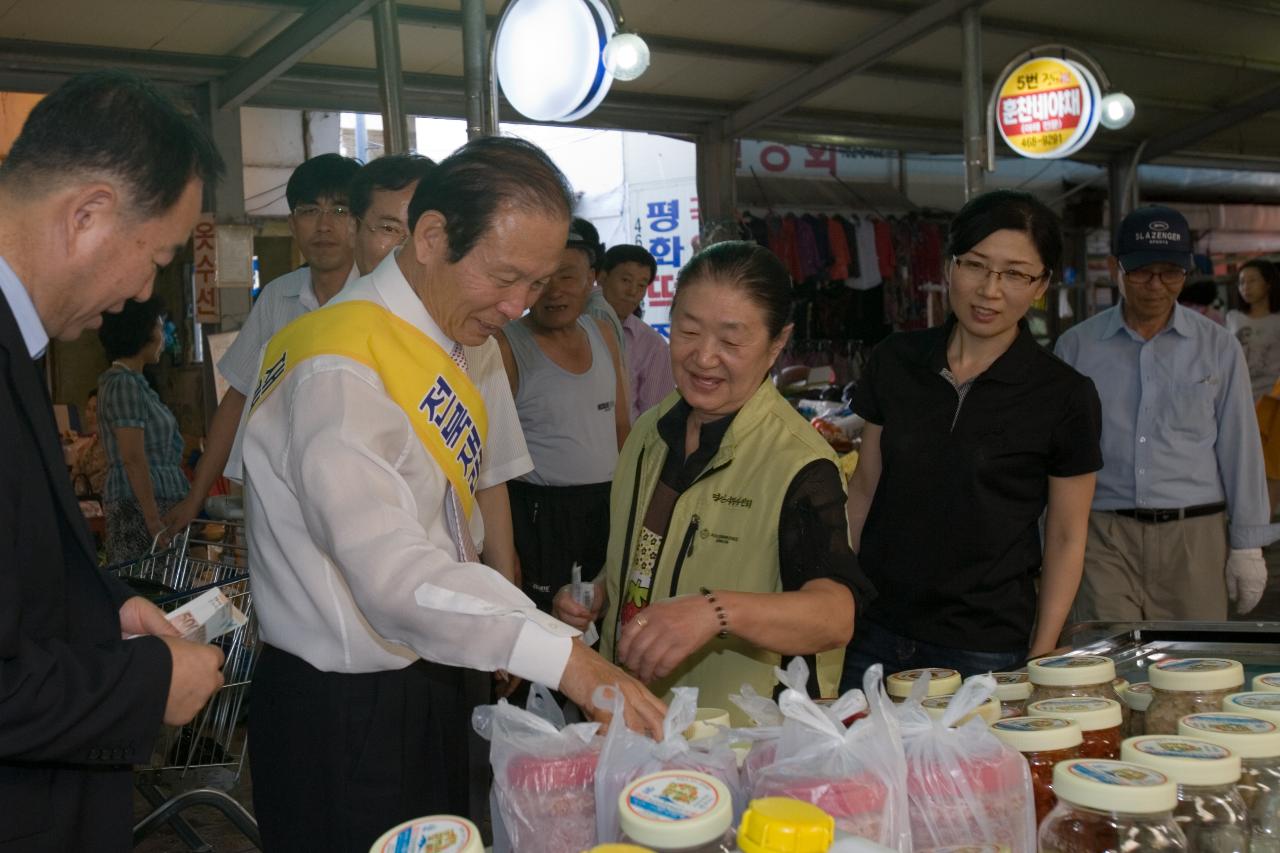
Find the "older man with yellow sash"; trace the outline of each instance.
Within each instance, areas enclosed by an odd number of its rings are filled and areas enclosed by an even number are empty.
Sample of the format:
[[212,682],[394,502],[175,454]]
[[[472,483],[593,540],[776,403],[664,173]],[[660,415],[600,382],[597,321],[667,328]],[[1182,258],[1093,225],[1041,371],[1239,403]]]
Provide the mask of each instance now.
[[403,819],[465,808],[466,792],[450,782],[450,768],[467,759],[458,717],[467,712],[456,667],[501,670],[560,689],[585,708],[596,685],[618,684],[626,695],[631,724],[658,731],[664,707],[638,683],[594,654],[569,627],[539,612],[519,589],[475,559],[484,524],[473,506],[487,432],[487,414],[475,378],[502,367],[492,333],[522,314],[556,266],[568,229],[572,196],[563,176],[538,148],[515,139],[489,138],[467,144],[422,180],[410,205],[411,242],[326,307],[289,324],[267,345],[245,432],[244,451],[253,583],[265,646],[254,681],[250,727],[255,806],[266,850],[308,849],[318,839],[329,850],[366,851],[380,833]]

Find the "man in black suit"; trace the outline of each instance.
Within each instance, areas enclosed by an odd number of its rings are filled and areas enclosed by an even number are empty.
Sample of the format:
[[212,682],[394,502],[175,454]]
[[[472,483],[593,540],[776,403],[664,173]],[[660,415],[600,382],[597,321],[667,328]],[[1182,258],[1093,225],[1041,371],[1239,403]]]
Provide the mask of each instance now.
[[51,338],[70,340],[100,323],[102,311],[119,311],[127,299],[149,297],[157,268],[169,263],[185,244],[201,208],[202,187],[222,170],[221,160],[203,129],[149,84],[132,75],[100,72],[73,78],[35,107],[0,170],[0,479],[0,851],[123,851],[131,848],[131,764],[147,760],[161,722],[174,725],[188,722],[221,684],[222,653],[215,647],[180,640],[159,609],[100,570],[69,482],[45,384],[36,362]]

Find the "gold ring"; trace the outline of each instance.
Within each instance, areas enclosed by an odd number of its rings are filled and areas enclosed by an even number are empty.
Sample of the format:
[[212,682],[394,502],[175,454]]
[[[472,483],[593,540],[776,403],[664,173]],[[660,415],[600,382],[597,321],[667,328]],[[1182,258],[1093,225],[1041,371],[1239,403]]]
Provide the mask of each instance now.
[[648,622],[646,618],[642,615],[638,615],[634,620],[638,627],[642,629],[647,626]]

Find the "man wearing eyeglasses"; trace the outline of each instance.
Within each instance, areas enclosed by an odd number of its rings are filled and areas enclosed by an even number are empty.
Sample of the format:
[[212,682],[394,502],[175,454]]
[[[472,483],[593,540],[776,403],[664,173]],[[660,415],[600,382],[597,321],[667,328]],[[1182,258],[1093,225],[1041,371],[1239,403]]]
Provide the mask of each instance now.
[[1266,588],[1267,572],[1260,548],[1280,537],[1280,530],[1271,525],[1259,435],[1246,366],[1240,346],[1222,326],[1176,303],[1193,263],[1191,233],[1185,217],[1168,207],[1148,206],[1127,215],[1116,234],[1110,269],[1121,285],[1121,303],[1069,329],[1057,342],[1056,354],[1094,380],[1103,403],[1103,469],[1099,474],[1091,512],[1083,578],[1073,612],[1074,621],[1226,620],[1229,601],[1241,615],[1254,609]]
[[332,153],[315,156],[295,168],[286,186],[286,198],[291,212],[287,223],[306,264],[269,282],[262,290],[246,322],[216,367],[230,385],[213,417],[189,494],[163,518],[169,530],[180,530],[198,515],[212,485],[225,472],[236,480],[241,478],[239,453],[232,454],[246,401],[255,384],[261,350],[268,340],[294,319],[325,304],[359,275],[354,262],[356,224],[348,199],[348,187],[361,167],[359,161]]
[[435,164],[431,159],[417,154],[383,155],[364,165],[355,175],[350,184],[350,205],[357,224],[354,257],[356,266],[361,276],[370,274],[387,255],[405,242],[408,234],[407,220],[409,203],[419,182]]

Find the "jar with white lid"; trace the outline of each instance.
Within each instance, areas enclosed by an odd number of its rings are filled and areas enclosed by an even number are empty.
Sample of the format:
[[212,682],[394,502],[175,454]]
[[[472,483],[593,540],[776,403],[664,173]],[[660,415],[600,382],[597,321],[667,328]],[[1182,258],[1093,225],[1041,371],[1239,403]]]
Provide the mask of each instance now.
[[[1115,664],[1109,657],[1094,655],[1064,655],[1037,659],[1028,663],[1027,672],[1034,689],[1028,702],[1036,702],[1055,698],[1078,697],[1089,697],[1116,700],[1113,684],[1116,678]],[[1128,712],[1127,707],[1122,706],[1122,717],[1127,722]]]
[[1054,789],[1059,802],[1041,825],[1039,831],[1039,852],[1044,853],[1169,853],[1188,850],[1187,842],[1172,814],[1177,802],[1176,784],[1162,773],[1140,765],[1110,760],[1078,759],[1059,763],[1054,769]]
[[733,815],[731,795],[724,783],[710,775],[698,772],[673,770],[654,773],[638,778],[624,787],[618,802],[622,840],[644,846],[658,853],[726,853],[733,850],[734,844],[730,831]]
[[[1001,718],[1001,704],[994,695],[955,724],[958,727],[977,717],[981,718],[988,726]],[[931,719],[939,721],[943,718],[955,694],[949,694],[940,696],[930,696],[923,700],[921,705]]]
[[1255,676],[1252,682],[1251,687],[1253,691],[1257,691],[1280,692],[1280,672],[1262,674]]
[[991,674],[997,684],[995,695],[1001,705],[1001,717],[1005,718],[1025,716],[1026,704],[1031,695],[1033,686],[1030,682],[1028,674],[1024,672],[1002,672]]
[[406,850],[428,850],[443,853],[483,853],[484,848],[478,828],[467,819],[449,815],[437,815],[407,821],[389,830],[375,841],[369,853],[395,853]]
[[1177,734],[1178,719],[1189,714],[1220,711],[1226,695],[1243,690],[1244,680],[1243,668],[1238,661],[1216,658],[1166,659],[1148,667],[1149,682],[1153,690],[1153,698],[1145,717],[1145,734]]
[[1229,713],[1234,713],[1257,717],[1271,722],[1280,726],[1280,692],[1257,691],[1230,694],[1223,700],[1222,711]]
[[1146,733],[1145,716],[1154,697],[1154,692],[1149,682],[1137,682],[1129,685],[1124,694],[1124,702],[1130,713],[1127,721],[1121,730],[1127,737],[1141,735]]
[[1067,719],[1055,717],[1016,717],[1003,719],[991,725],[990,730],[1002,742],[1021,753],[1030,766],[1037,826],[1057,803],[1052,787],[1054,766],[1064,761],[1081,758],[1082,732],[1078,724]]
[[1241,714],[1217,713],[1203,713],[1184,717],[1179,723],[1179,733],[1211,742],[1232,750],[1242,758],[1242,772],[1237,788],[1249,813],[1251,829],[1250,853],[1280,853],[1280,728],[1269,721]]
[[1175,735],[1148,735],[1126,739],[1122,745],[1122,760],[1150,767],[1163,773],[1178,785],[1178,804],[1173,815],[1187,839],[1190,850],[1205,853],[1244,853],[1249,850],[1250,829],[1247,809],[1236,787],[1241,773],[1241,758],[1227,748],[1201,739]]
[[919,668],[892,673],[884,681],[886,691],[894,703],[901,703],[907,699],[916,683],[925,673],[929,673],[930,679],[926,695],[930,697],[951,694],[957,691],[962,683],[962,677],[957,670],[945,668]]
[[1036,717],[1060,717],[1076,722],[1083,733],[1082,758],[1118,759],[1120,753],[1122,717],[1120,704],[1113,699],[1101,699],[1093,697],[1070,697],[1033,702],[1028,705],[1028,715]]

